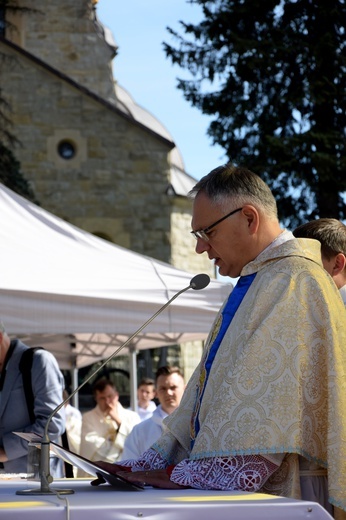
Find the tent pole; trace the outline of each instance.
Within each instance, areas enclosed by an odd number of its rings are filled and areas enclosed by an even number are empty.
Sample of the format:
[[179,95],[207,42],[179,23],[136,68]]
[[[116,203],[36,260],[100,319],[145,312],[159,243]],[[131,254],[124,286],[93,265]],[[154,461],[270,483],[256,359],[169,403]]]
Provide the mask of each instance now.
[[[75,367],[71,369],[71,386],[72,390],[71,394],[78,386],[78,368]],[[78,391],[76,394],[72,396],[71,404],[75,407],[79,409],[79,400]]]
[[138,411],[137,394],[137,354],[136,347],[131,344],[129,348],[130,358],[130,391],[131,405],[131,409],[137,412]]

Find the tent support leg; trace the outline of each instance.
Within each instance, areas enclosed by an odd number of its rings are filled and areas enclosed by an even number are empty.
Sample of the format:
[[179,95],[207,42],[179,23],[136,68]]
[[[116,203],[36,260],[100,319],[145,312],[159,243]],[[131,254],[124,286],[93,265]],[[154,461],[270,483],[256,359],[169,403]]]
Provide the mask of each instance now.
[[137,412],[138,411],[137,394],[137,352],[134,346],[130,345],[129,349],[130,357],[129,363],[130,365],[130,387],[131,405],[131,409]]
[[[78,386],[78,368],[75,367],[71,369],[71,385],[72,393]],[[73,406],[79,409],[79,400],[78,391],[76,394],[72,396],[71,403]]]

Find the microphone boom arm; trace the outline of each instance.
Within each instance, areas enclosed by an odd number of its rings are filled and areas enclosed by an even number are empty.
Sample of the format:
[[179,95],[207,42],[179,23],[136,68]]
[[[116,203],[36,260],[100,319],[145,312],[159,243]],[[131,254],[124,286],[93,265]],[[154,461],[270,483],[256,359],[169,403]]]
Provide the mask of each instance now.
[[[46,423],[41,443],[40,479],[41,483],[41,490],[31,490],[17,491],[16,494],[56,494],[50,489],[49,484],[53,482],[53,478],[50,474],[50,441],[48,433],[50,423],[55,414],[86,384],[113,358],[122,350],[148,325],[180,295],[189,289],[199,290],[204,288],[209,284],[210,280],[209,276],[205,274],[199,274],[192,278],[189,285],[178,292],[170,299],[120,346],[93,372],[65,399],[55,408],[49,416]],[[73,493],[73,490],[58,490],[62,494],[68,494]]]

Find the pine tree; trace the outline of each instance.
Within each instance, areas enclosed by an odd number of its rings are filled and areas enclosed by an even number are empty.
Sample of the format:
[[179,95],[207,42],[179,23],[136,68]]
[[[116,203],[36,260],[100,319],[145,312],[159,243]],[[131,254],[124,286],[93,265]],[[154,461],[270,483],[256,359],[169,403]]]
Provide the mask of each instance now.
[[[29,183],[21,172],[19,162],[12,151],[15,147],[21,145],[12,130],[11,113],[11,107],[7,100],[3,97],[1,89],[1,74],[0,76],[0,182],[22,196],[33,202],[38,203],[34,193]],[[6,11],[10,11],[14,13],[18,11],[25,12],[31,12],[32,10],[28,8],[18,7],[16,1],[6,0],[0,0],[0,38],[6,37],[6,30],[8,27],[8,23],[6,20]],[[0,53],[0,69],[2,61],[8,59],[8,57]],[[10,27],[15,30],[14,26]]]
[[3,145],[0,140],[0,182],[15,192],[29,200],[38,204],[34,193],[28,182],[20,171],[20,164],[15,157],[9,148]]
[[191,73],[191,79],[178,79],[178,87],[191,104],[212,117],[208,131],[213,143],[221,145],[232,162],[245,165],[260,175],[271,187],[278,202],[281,220],[287,226],[293,227],[307,220],[319,217],[345,218],[346,163],[345,152],[346,122],[346,55],[345,48],[346,6],[344,0],[295,0],[190,0],[202,7],[203,19],[198,25],[180,22],[185,35],[167,28],[177,40],[176,46],[164,44],[166,54],[173,62]]

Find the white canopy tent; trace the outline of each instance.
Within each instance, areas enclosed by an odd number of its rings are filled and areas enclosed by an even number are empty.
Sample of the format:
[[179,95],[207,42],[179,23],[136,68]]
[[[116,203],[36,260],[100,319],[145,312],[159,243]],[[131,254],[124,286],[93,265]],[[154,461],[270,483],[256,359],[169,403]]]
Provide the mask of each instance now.
[[[30,344],[43,345],[55,354],[61,368],[78,368],[108,357],[114,347],[122,344],[129,337],[177,292],[188,286],[193,274],[175,268],[170,265],[111,244],[64,221],[26,200],[0,184],[0,205],[1,217],[0,234],[1,268],[0,296],[1,312],[0,317],[10,334],[22,337]],[[218,309],[233,287],[213,279],[209,286],[199,291],[190,289],[182,294],[137,337],[130,343],[128,351],[205,338],[208,332]]]

